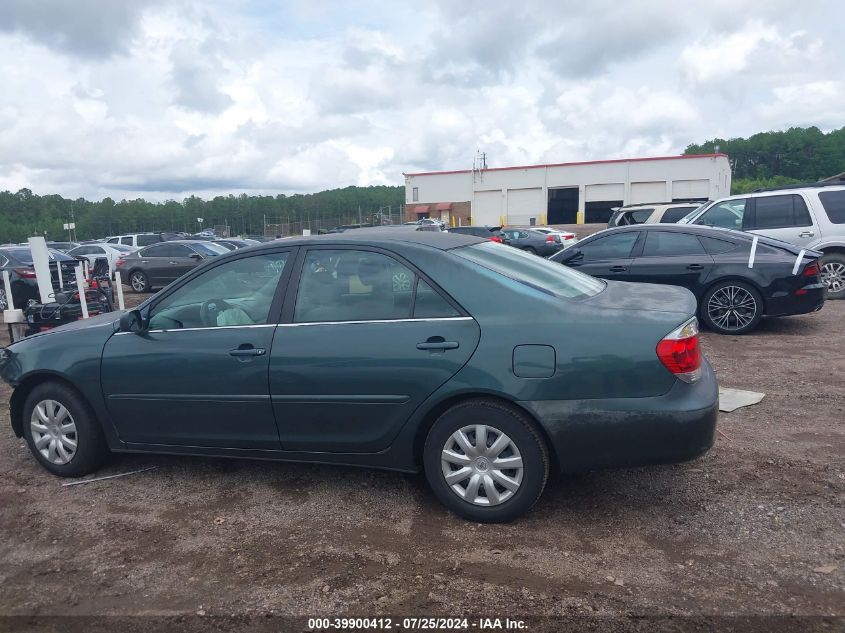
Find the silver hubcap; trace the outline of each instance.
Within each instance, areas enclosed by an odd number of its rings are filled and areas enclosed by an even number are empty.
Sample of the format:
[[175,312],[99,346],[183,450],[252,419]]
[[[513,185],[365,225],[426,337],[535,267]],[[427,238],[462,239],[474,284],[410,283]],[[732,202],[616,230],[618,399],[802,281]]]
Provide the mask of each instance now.
[[132,274],[131,283],[133,290],[138,291],[143,291],[145,284],[144,277],[137,273],[133,275]]
[[442,472],[446,482],[455,494],[474,505],[485,506],[499,505],[512,497],[520,487],[524,471],[522,457],[517,447],[508,436],[494,427],[486,425],[474,425],[461,428],[450,436],[443,449],[441,459]]
[[724,330],[738,330],[746,326],[753,321],[757,312],[757,306],[756,301],[752,294],[743,288],[736,286],[727,286],[715,292],[709,300],[707,306],[708,314],[713,323]]
[[830,292],[839,292],[845,289],[845,264],[837,262],[829,262],[822,265],[820,273],[821,281],[825,284]]
[[46,459],[52,463],[60,465],[69,463],[73,458],[77,449],[77,430],[72,417],[67,409],[59,402],[52,400],[43,400],[38,403],[33,410],[30,422],[34,446]]
[[6,296],[5,289],[0,288],[0,310],[4,310],[8,308],[8,304]]

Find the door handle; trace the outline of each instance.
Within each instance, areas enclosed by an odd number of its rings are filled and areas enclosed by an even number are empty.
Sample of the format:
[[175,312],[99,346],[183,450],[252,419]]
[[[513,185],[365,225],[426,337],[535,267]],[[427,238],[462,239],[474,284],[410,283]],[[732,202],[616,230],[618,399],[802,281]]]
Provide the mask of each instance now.
[[799,237],[805,238],[814,236],[814,232],[810,231],[805,231],[801,233],[800,232]]
[[626,266],[617,265],[609,267],[610,272],[624,272],[628,269],[627,268]]
[[246,357],[263,356],[267,351],[263,348],[256,348],[248,344],[244,344],[235,349],[229,351],[229,355],[235,357]]
[[174,265],[178,264],[178,262],[174,261],[169,261],[169,264]]
[[418,350],[440,351],[459,348],[459,343],[456,341],[446,341],[443,337],[435,336],[427,339],[427,341],[418,343],[416,346]]
[[703,270],[704,266],[700,264],[691,264],[687,266],[687,269],[690,270],[696,271]]

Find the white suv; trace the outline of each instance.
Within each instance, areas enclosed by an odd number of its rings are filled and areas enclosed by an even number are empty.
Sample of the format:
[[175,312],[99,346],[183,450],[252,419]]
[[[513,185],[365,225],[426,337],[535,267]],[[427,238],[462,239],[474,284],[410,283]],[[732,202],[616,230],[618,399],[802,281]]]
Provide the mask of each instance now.
[[845,185],[819,183],[812,185],[805,185],[758,191],[750,194],[736,195],[709,203],[681,221],[686,223],[742,230],[789,242],[802,248],[824,252],[820,262],[822,280],[828,285],[828,299],[845,299]]

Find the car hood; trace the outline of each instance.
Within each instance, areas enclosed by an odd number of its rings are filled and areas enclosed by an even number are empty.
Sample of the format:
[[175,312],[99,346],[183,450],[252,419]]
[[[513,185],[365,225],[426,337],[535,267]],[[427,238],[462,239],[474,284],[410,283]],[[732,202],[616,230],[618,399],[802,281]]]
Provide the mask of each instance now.
[[685,288],[675,286],[644,283],[625,282],[606,280],[606,290],[584,300],[597,308],[675,313],[687,316],[696,315],[697,303],[694,294]]
[[42,332],[28,336],[18,342],[32,341],[43,337],[50,336],[87,329],[111,326],[113,332],[123,312],[121,310],[93,316],[87,319],[83,319]]

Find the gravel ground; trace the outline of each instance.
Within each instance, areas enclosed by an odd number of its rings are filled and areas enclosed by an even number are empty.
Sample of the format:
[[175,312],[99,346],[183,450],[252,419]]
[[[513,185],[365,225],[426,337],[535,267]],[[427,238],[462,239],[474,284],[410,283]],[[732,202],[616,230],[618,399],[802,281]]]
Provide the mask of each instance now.
[[684,464],[553,478],[535,510],[509,526],[466,523],[444,511],[428,490],[422,477],[335,467],[203,458],[116,456],[101,476],[155,466],[155,470],[124,478],[65,488],[32,460],[23,441],[13,436],[4,407],[0,438],[0,615],[154,615],[307,615],[552,615],[589,616],[584,622],[601,621],[600,615],[671,614],[680,616],[765,615],[845,615],[845,340],[842,336],[845,302],[830,302],[817,314],[765,322],[758,332],[738,338],[704,333],[704,346],[722,385],[766,392],[762,404],[721,415],[716,445],[704,458]]

